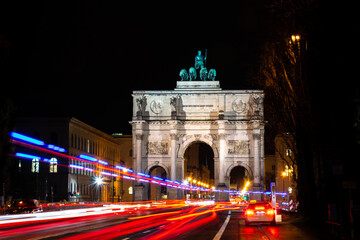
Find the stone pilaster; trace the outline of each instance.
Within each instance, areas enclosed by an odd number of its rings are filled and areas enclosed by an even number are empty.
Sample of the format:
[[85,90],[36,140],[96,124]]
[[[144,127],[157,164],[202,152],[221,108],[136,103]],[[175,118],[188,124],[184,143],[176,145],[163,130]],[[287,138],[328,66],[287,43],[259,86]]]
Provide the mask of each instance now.
[[261,136],[259,132],[257,131],[253,133],[253,137],[254,153],[254,180],[253,187],[260,187],[261,179],[261,164],[260,160],[261,148],[261,143],[260,138]]
[[176,164],[176,144],[177,138],[176,133],[172,133],[170,134],[171,140],[171,175],[170,173],[171,180],[176,181],[176,169],[177,171]]
[[137,133],[135,134],[136,138],[136,167],[135,171],[140,172],[142,171],[141,167],[142,163],[142,143],[143,135],[141,133]]
[[224,134],[219,134],[219,139],[220,137],[219,144],[219,184],[217,185],[222,186],[226,185],[225,184],[225,170],[224,168],[225,164],[226,146],[226,135]]

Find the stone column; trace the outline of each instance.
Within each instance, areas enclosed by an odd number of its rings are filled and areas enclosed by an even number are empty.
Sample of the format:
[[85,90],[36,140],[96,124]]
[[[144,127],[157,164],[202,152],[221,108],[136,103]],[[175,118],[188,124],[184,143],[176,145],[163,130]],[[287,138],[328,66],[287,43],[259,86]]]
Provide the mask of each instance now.
[[[142,170],[142,155],[143,135],[143,121],[138,121],[135,126],[135,136],[136,140],[135,145],[136,156],[134,170],[136,172],[141,172]],[[133,201],[141,201],[146,200],[145,188],[143,184],[140,182],[135,182],[134,187]]]
[[219,144],[219,184],[217,185],[225,185],[225,178],[224,167],[225,163],[226,145],[226,139],[225,141],[226,135],[224,134],[219,134],[219,139],[220,137]]
[[135,134],[136,138],[136,167],[135,171],[140,172],[141,172],[142,168],[141,170],[142,150],[142,141],[143,135],[141,133],[137,133]]
[[171,139],[171,172],[170,176],[172,181],[176,181],[176,170],[177,172],[176,163],[176,158],[177,160],[176,153],[176,135],[175,133],[171,133],[170,135]]
[[[225,165],[225,158],[227,154],[226,134],[225,133],[225,124],[229,121],[225,120],[218,120],[219,130],[218,129],[219,141],[219,161],[218,176],[219,176],[218,180],[217,189],[222,190],[228,190],[228,186],[226,185],[225,178],[225,170],[226,172]],[[218,201],[228,201],[229,199],[229,193],[227,192],[216,192],[215,195],[215,200]]]
[[254,182],[253,186],[256,187],[260,187],[260,180],[261,176],[260,172],[261,168],[260,158],[261,148],[260,143],[261,145],[260,138],[260,133],[256,132],[254,133],[253,133],[254,151]]
[[[170,177],[172,181],[178,181],[180,176],[177,176],[177,158],[176,153],[177,133],[177,129],[176,131],[177,125],[177,121],[169,121],[171,127],[170,134],[170,141],[171,139],[170,148],[170,164],[171,162],[170,171]],[[180,198],[181,193],[180,192],[177,188],[170,188],[170,186],[167,190],[168,192],[168,199],[176,199]]]
[[253,156],[254,162],[254,181],[252,185],[252,191],[255,191],[251,194],[250,198],[255,200],[262,201],[264,197],[264,196],[261,192],[264,190],[261,184],[261,136],[260,131],[256,130],[254,130],[253,137],[253,146],[254,152]]

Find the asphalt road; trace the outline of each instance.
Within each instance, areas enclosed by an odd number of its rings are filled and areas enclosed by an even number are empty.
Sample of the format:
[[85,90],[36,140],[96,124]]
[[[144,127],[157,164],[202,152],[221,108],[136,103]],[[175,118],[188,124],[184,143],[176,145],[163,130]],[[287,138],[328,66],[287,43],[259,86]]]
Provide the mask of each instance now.
[[309,235],[299,228],[289,222],[280,222],[276,226],[260,225],[245,226],[244,215],[237,205],[225,204],[201,205],[177,204],[153,205],[135,205],[128,207],[111,206],[102,208],[65,211],[58,211],[54,213],[27,214],[12,216],[0,216],[0,239],[77,239],[121,239],[125,240],[138,239],[223,239],[319,239]]

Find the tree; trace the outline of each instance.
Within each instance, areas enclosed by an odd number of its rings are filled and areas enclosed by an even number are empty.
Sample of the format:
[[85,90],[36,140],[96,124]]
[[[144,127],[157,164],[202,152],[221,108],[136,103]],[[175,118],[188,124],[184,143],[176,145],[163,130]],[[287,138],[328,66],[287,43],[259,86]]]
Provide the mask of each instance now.
[[[316,198],[316,192],[315,179],[317,168],[315,168],[317,159],[316,154],[317,150],[316,119],[313,114],[311,89],[307,64],[307,59],[314,54],[308,51],[308,37],[312,31],[310,22],[312,17],[308,18],[315,12],[317,2],[304,0],[302,1],[273,1],[269,7],[269,11],[271,18],[273,27],[268,39],[263,46],[258,74],[259,85],[264,89],[266,95],[265,102],[265,117],[268,121],[267,132],[273,140],[277,134],[290,133],[295,141],[296,148],[292,147],[294,155],[290,160],[289,166],[297,166],[299,176],[297,179],[298,190],[301,210],[304,215],[309,216],[316,215],[317,205],[313,203]],[[294,143],[288,142],[289,147]]]

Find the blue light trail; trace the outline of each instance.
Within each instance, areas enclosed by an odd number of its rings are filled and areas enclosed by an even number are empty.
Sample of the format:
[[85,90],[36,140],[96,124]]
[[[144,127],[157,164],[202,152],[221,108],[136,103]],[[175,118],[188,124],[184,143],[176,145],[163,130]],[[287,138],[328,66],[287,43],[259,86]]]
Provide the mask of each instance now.
[[17,152],[16,154],[15,152],[15,156],[17,157],[31,159],[39,159],[40,161],[41,157],[33,155],[22,153]]
[[25,136],[25,135],[14,132],[10,132],[10,136],[13,138],[23,141],[37,145],[42,146],[43,146],[46,144],[42,141],[31,137]]
[[95,158],[87,155],[82,154],[78,156],[80,157],[80,158],[91,161],[96,162],[99,160]]

